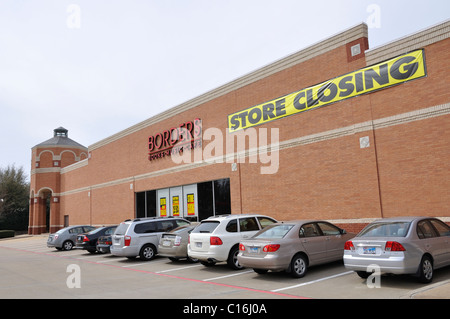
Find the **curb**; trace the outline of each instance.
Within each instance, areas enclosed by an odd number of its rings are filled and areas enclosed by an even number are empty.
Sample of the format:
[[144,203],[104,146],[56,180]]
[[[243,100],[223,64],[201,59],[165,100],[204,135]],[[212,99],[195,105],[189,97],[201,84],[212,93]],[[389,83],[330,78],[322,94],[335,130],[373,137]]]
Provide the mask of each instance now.
[[410,292],[406,295],[400,298],[405,299],[450,299],[450,279],[428,285],[424,287]]

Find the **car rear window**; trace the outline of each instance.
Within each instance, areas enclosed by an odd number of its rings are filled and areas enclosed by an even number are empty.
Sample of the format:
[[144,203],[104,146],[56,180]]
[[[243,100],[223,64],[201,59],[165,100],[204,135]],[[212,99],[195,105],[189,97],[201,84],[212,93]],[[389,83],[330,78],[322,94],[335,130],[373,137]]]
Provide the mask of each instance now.
[[284,236],[295,226],[293,225],[284,224],[282,225],[270,225],[265,228],[259,232],[253,237],[255,238],[278,239],[284,238]]
[[410,226],[410,222],[381,222],[375,223],[369,225],[361,231],[358,235],[358,237],[405,237],[407,234]]
[[219,221],[204,221],[191,232],[193,233],[212,233],[216,227],[220,224]]
[[130,225],[131,224],[126,223],[123,223],[119,224],[114,233],[116,235],[125,235],[125,234],[128,229]]

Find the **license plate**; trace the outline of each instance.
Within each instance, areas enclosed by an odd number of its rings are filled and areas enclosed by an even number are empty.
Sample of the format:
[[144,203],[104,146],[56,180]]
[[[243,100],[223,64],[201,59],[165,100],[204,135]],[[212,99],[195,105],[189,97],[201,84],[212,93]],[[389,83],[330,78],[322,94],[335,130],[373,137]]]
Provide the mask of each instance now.
[[163,242],[163,246],[166,247],[170,246],[171,242],[168,240],[164,240]]
[[202,242],[196,242],[195,244],[197,248],[201,248],[202,246]]
[[363,253],[366,254],[375,254],[376,252],[376,248],[374,247],[363,247]]
[[249,252],[252,253],[258,253],[258,247],[249,247]]

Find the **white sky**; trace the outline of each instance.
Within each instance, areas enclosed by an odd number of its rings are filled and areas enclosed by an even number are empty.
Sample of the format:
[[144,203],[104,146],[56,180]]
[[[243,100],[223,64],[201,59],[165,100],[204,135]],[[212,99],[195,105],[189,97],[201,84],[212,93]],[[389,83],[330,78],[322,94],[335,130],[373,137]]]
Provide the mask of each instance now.
[[[450,16],[450,0],[389,0],[317,0],[313,1],[285,0],[0,0],[0,167],[14,164],[30,173],[31,147],[52,137],[54,128],[62,126],[69,130],[69,137],[81,144],[88,146],[159,113],[257,69],[365,21],[369,26],[369,47],[373,48],[447,20]],[[373,10],[371,4],[380,10],[378,16]]]

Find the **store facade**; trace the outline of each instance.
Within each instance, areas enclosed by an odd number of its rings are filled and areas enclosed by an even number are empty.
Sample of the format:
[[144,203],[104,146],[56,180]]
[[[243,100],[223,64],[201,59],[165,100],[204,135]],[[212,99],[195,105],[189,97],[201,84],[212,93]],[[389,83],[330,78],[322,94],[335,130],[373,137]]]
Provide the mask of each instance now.
[[41,233],[44,226],[52,230],[75,224],[110,225],[130,218],[160,216],[180,216],[193,220],[201,220],[209,216],[223,214],[262,213],[281,220],[318,218],[332,221],[349,230],[356,231],[375,218],[405,215],[439,216],[449,223],[450,187],[450,93],[447,87],[450,82],[450,23],[448,21],[369,51],[367,25],[361,24],[253,72],[87,147],[86,159],[75,155],[72,161],[51,169],[57,181],[51,196],[58,199],[58,208],[50,211],[49,225],[43,225],[42,209],[35,206],[41,199],[49,169],[36,161],[48,145],[37,145],[32,150],[30,218],[30,233]]

